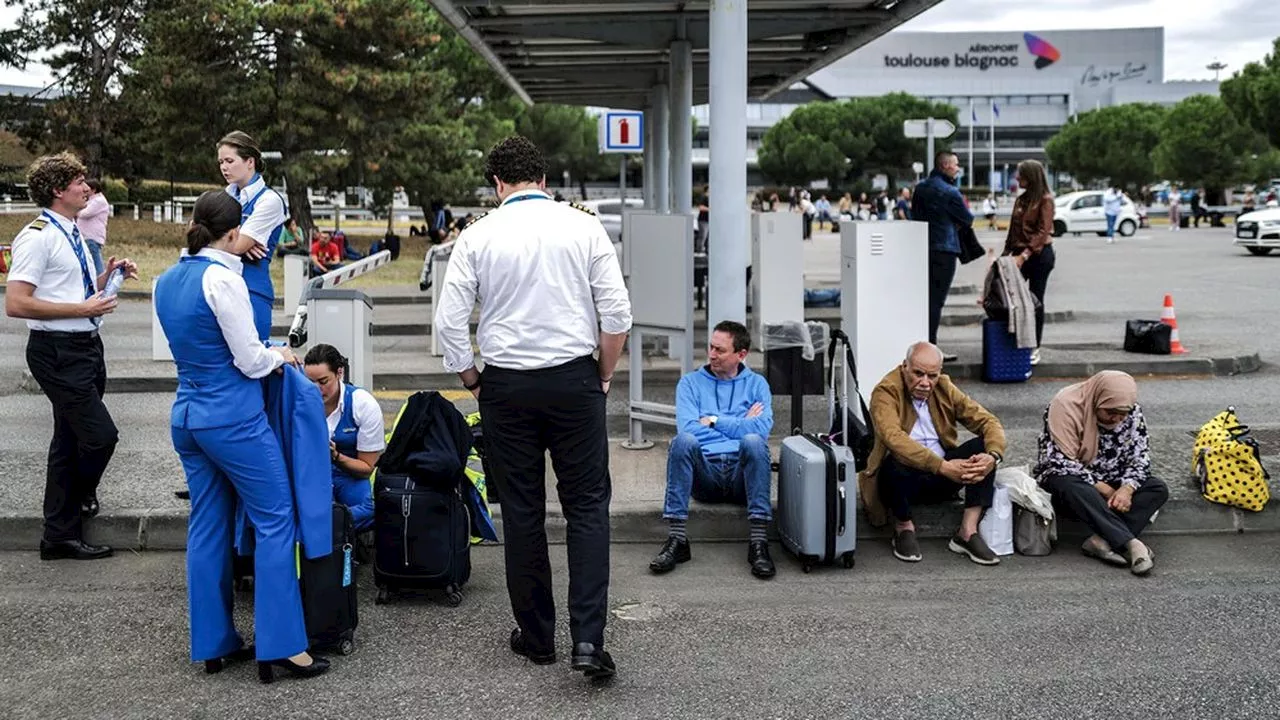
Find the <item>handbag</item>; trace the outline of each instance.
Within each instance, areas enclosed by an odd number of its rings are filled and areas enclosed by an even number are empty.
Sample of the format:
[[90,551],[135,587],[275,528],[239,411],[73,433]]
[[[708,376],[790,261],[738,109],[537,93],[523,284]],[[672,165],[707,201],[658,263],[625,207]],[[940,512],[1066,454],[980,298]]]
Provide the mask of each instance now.
[[1056,517],[1049,521],[1039,514],[1015,504],[1013,510],[1013,535],[1014,547],[1018,553],[1028,556],[1045,556],[1051,554],[1057,539],[1057,530]]
[[[1002,278],[997,263],[992,263],[985,278],[982,299],[982,304],[988,319],[1004,323],[1008,323],[1009,315],[1009,310]],[[1042,307],[1040,299],[1032,293],[1031,297],[1034,309],[1038,309]]]
[[1126,322],[1124,344],[1125,352],[1161,355],[1167,355],[1171,353],[1172,327],[1162,321],[1142,320],[1130,320]]
[[[829,380],[829,411],[831,423],[828,439],[832,444],[846,446],[853,452],[856,470],[860,472],[866,469],[875,441],[873,423],[869,409],[858,388],[856,362],[848,337],[842,331],[834,330],[831,334],[831,340],[828,350]],[[839,345],[844,347],[844,361],[841,367],[842,375],[847,372],[838,395],[836,387],[836,365],[835,360]],[[851,376],[860,411],[860,415],[851,411],[849,405],[848,380]]]
[[1194,446],[1193,470],[1198,478],[1202,496],[1208,501],[1255,512],[1262,511],[1270,498],[1269,474],[1261,463],[1259,444],[1250,435],[1249,427],[1238,422],[1234,408],[1230,407],[1201,427]]
[[972,227],[968,225],[957,225],[960,249],[959,260],[961,264],[966,264],[986,256],[986,251],[977,238],[976,233]]

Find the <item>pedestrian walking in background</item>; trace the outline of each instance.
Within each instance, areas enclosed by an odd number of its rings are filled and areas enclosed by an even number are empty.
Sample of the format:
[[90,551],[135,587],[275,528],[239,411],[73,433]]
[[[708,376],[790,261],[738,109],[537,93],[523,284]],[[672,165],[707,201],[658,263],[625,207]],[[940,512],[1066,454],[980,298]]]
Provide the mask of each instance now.
[[1175,186],[1171,186],[1168,192],[1168,208],[1169,228],[1171,232],[1175,232],[1179,231],[1181,222],[1181,191]]
[[997,203],[994,194],[989,194],[983,202],[983,213],[988,222],[988,230],[998,230],[997,215]]
[[[974,218],[955,183],[959,170],[958,156],[948,151],[936,154],[933,169],[928,177],[917,186],[911,201],[910,218],[928,222],[929,251],[929,341],[936,345],[941,315],[953,281],[960,252],[958,228],[972,226]],[[943,352],[944,362],[955,361],[956,355]]]
[[1115,240],[1115,235],[1118,219],[1123,207],[1125,196],[1120,188],[1113,185],[1107,189],[1103,196],[1103,207],[1106,220],[1106,235],[1108,244],[1113,244]]
[[1032,353],[1032,364],[1039,364],[1045,314],[1045,296],[1048,278],[1055,266],[1056,256],[1053,244],[1054,198],[1048,187],[1047,177],[1043,165],[1036,160],[1026,160],[1018,164],[1016,175],[1023,191],[1015,201],[1003,255],[1015,255],[1020,264],[1022,276],[1027,280],[1030,291],[1040,302],[1036,310],[1036,347]]
[[129,280],[137,278],[137,267],[131,260],[110,258],[101,272],[95,274],[83,234],[73,219],[87,206],[91,192],[85,181],[85,168],[75,156],[66,153],[38,158],[26,173],[30,197],[44,211],[15,237],[5,299],[7,316],[26,319],[30,334],[25,356],[31,373],[52,405],[54,430],[49,449],[43,507],[44,526],[40,549],[40,559],[97,559],[111,556],[112,548],[84,543],[83,520],[99,514],[97,488],[118,443],[118,430],[103,400],[107,378],[103,347],[99,332],[103,316],[114,311],[118,300],[99,291],[118,267]]
[[[555,663],[555,607],[545,526],[546,502],[545,455],[550,451],[567,528],[572,668],[596,679],[614,675],[615,663],[603,645],[608,606],[611,479],[606,422],[606,396],[632,321],[630,301],[615,250],[600,220],[588,210],[554,201],[545,189],[546,159],[532,142],[516,135],[493,146],[486,161],[485,177],[495,185],[500,207],[475,220],[456,240],[432,325],[442,341],[445,368],[458,373],[463,384],[479,401],[487,457],[502,498],[507,587],[517,627],[510,635],[510,649],[539,665]],[[485,369],[477,371],[468,326],[477,297],[481,302],[477,341]]]
[[104,193],[102,182],[94,177],[84,182],[92,191],[88,203],[76,219],[76,224],[80,229],[84,237],[88,241],[86,245],[93,259],[96,270],[92,272],[96,275],[102,273],[105,269],[102,251],[106,241],[108,219],[111,213],[111,206]]

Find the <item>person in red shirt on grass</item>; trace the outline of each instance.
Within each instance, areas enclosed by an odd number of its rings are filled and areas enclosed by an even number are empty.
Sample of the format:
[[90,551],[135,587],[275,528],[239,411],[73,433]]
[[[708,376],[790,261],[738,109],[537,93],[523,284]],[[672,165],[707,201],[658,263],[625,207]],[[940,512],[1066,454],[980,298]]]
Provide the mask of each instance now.
[[328,232],[320,233],[320,238],[312,243],[310,256],[313,275],[321,275],[342,267],[341,258],[341,251]]

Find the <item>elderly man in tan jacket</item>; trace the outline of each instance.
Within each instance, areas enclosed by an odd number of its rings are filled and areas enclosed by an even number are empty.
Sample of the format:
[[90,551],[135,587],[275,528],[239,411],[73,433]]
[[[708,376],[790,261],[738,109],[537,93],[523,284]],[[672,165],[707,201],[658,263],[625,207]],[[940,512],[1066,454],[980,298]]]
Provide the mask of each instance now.
[[[1007,443],[1001,423],[989,412],[958,389],[942,372],[943,355],[935,345],[922,341],[911,346],[901,367],[887,374],[872,392],[870,408],[875,430],[875,444],[866,470],[859,475],[859,486],[870,523],[875,526],[884,525],[890,512],[896,521],[893,543],[894,555],[905,562],[919,562],[922,558],[912,518],[912,505],[952,501],[963,488],[965,493],[965,507],[961,527],[949,542],[949,549],[981,565],[996,565],[1000,561],[978,534],[979,521],[994,499],[994,474]],[[978,436],[960,445],[956,426],[962,425]]]

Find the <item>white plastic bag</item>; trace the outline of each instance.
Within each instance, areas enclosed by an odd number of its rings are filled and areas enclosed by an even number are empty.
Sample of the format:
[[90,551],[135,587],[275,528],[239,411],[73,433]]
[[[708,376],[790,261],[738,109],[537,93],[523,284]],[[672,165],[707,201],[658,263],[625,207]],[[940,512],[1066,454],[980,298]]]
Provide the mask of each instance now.
[[1049,493],[1038,486],[1035,480],[1028,474],[1028,465],[998,469],[994,481],[997,489],[1002,487],[1007,488],[1012,501],[1023,508],[1036,513],[1048,520],[1054,520],[1054,511]]
[[996,555],[1006,556],[1014,554],[1013,507],[1009,488],[996,485],[992,507],[985,514],[979,526],[979,534]]

